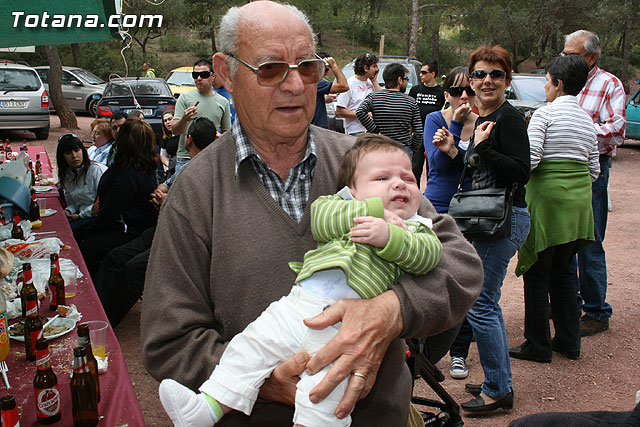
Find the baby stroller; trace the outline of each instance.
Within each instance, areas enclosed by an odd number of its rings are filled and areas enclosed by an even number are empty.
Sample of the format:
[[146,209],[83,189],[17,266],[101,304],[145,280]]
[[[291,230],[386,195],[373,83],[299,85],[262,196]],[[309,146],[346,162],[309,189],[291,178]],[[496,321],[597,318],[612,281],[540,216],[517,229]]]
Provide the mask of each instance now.
[[460,427],[464,425],[460,413],[460,407],[444,388],[440,384],[444,379],[443,375],[426,356],[424,351],[425,343],[424,339],[410,339],[406,341],[408,346],[407,356],[408,356],[407,362],[414,380],[414,385],[417,379],[422,378],[439,397],[441,401],[414,396],[412,397],[411,402],[415,405],[426,406],[440,411],[438,412],[427,412],[419,411],[423,418],[425,427]]

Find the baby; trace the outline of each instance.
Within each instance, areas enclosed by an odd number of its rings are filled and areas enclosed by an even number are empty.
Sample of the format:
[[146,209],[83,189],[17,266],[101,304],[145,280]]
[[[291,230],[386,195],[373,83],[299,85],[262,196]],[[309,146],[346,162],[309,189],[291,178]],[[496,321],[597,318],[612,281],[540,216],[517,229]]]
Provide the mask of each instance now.
[[[417,215],[421,194],[412,170],[411,160],[405,152],[402,144],[382,135],[361,134],[351,149],[346,152],[340,166],[339,183],[346,186],[335,195],[319,197],[311,206],[311,224],[313,236],[318,243],[318,248],[307,252],[302,263],[289,263],[297,276],[290,294],[273,303],[253,322],[231,340],[209,379],[203,383],[199,395],[172,379],[163,379],[159,389],[162,404],[176,426],[211,426],[233,409],[250,415],[260,389],[275,367],[302,350],[312,356],[338,333],[339,324],[320,330],[313,330],[304,325],[303,320],[321,313],[323,309],[340,299],[374,298],[394,285],[402,272],[421,275],[435,268],[441,257],[442,245],[431,228],[431,220]],[[350,376],[342,381],[327,398],[315,405],[309,399],[309,392],[323,379],[331,365],[313,375],[302,373],[297,386],[294,425],[307,427],[336,426],[350,426],[351,416],[339,420],[334,413],[345,392]]]

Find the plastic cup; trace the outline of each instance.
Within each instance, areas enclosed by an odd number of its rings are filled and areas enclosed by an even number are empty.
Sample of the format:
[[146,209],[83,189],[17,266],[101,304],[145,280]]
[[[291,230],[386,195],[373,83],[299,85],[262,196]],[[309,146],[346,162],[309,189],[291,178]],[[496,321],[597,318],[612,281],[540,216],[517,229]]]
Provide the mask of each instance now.
[[106,321],[94,320],[81,323],[88,325],[93,355],[97,358],[105,359],[106,351],[106,338],[107,330],[109,325]]
[[61,265],[60,272],[64,280],[65,284],[65,298],[71,298],[76,296],[77,290],[77,267],[74,265]]
[[40,198],[36,200],[38,204],[40,214],[42,215],[45,213],[46,209],[47,199],[45,198]]

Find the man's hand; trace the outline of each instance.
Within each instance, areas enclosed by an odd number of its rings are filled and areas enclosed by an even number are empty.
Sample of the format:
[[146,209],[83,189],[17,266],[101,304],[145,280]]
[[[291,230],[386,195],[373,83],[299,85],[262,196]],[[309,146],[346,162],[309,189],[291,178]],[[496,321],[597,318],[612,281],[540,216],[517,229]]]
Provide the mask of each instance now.
[[379,248],[384,248],[387,244],[389,240],[389,231],[387,223],[384,219],[370,216],[366,216],[362,217],[357,217],[353,220],[356,225],[352,227],[349,234],[351,238],[351,240],[357,243],[369,244]]
[[265,382],[260,390],[259,395],[264,398],[271,401],[278,402],[294,406],[295,404],[296,384],[300,379],[299,375],[303,372],[310,358],[306,352],[300,352],[295,355],[274,369],[270,377]]
[[318,315],[303,322],[312,329],[322,329],[335,323],[342,322],[339,332],[307,363],[307,373],[314,374],[335,361],[326,376],[310,393],[310,400],[316,403],[326,398],[338,383],[354,372],[360,374],[351,376],[344,397],[334,412],[338,418],[343,418],[352,411],[357,401],[367,396],[374,385],[379,367],[391,341],[399,336],[403,328],[403,323],[400,310],[400,303],[394,291],[388,291],[372,299],[360,300],[340,300]]
[[149,201],[153,204],[156,209],[160,209],[160,208],[163,203],[167,193],[168,193],[168,189],[165,184],[160,184],[150,195],[150,199]]
[[64,212],[65,215],[70,222],[76,221],[77,220],[80,218],[79,214],[74,214],[69,211],[65,209]]
[[197,102],[196,105],[194,105],[185,109],[183,113],[182,118],[187,121],[192,121],[197,115]]

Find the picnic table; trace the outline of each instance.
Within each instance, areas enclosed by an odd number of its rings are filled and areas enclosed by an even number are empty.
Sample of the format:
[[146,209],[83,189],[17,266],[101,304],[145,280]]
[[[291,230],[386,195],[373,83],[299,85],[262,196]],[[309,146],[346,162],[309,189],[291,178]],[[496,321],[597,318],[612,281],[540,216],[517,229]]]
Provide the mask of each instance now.
[[[99,404],[100,426],[145,426],[140,407],[125,363],[122,351],[112,328],[108,326],[106,343],[106,355],[108,359],[108,370],[99,376],[101,397]],[[45,193],[40,193],[38,197],[47,197],[47,208],[55,210],[54,214],[42,218],[42,228],[33,231],[41,233],[54,232],[49,234],[42,234],[41,237],[58,237],[68,248],[60,251],[60,258],[69,258],[78,266],[84,277],[78,278],[76,297],[67,299],[66,305],[75,304],[82,317],[81,322],[95,320],[108,321],[92,282],[81,254],[63,210],[57,191],[54,189]],[[12,394],[15,398],[21,426],[37,426],[33,381],[36,370],[35,362],[26,362],[23,342],[11,339],[11,348],[6,360],[9,370],[8,374],[11,388],[7,389],[4,383],[0,378],[0,395]],[[77,346],[77,327],[68,333],[49,342],[52,368],[57,377],[61,398],[62,418],[56,425],[73,426],[70,390],[70,377],[72,372],[73,348]],[[43,147],[29,147],[29,156],[35,161],[35,154],[40,154],[44,172],[51,174],[51,165]],[[51,317],[58,313],[49,310],[49,304],[40,304],[40,316]],[[20,319],[11,319],[9,325],[14,323]]]

